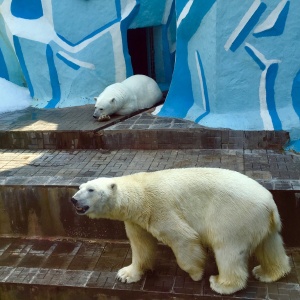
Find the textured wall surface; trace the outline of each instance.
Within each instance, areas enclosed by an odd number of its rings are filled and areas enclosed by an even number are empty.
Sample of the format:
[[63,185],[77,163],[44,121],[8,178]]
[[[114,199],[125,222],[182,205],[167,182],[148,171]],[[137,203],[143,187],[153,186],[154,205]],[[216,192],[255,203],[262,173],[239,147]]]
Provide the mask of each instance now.
[[290,130],[291,137],[294,141],[300,138],[300,49],[300,7],[298,1],[278,0],[247,0],[243,1],[235,0],[202,0],[194,1],[176,0],[177,24],[177,44],[176,63],[170,90],[167,100],[160,112],[159,116],[175,116],[188,119],[209,127],[255,130]]
[[[292,141],[291,147],[300,148],[296,141],[300,139],[300,8],[298,0],[163,0],[88,0],[32,0],[27,2],[20,0],[0,0],[0,76],[20,85],[27,85],[33,99],[32,105],[41,108],[49,108],[82,105],[88,103],[108,85],[116,81],[120,81],[133,74],[127,41],[127,30],[144,27],[153,27],[154,55],[156,78],[159,83],[171,83],[168,96],[158,115],[185,118],[205,126],[246,130],[289,130]],[[175,49],[176,42],[176,59],[174,72],[172,77]],[[178,28],[175,33],[175,22]]]
[[117,81],[121,81],[133,74],[127,43],[127,29],[148,26],[157,26],[155,33],[156,43],[164,53],[161,57],[166,61],[170,60],[171,54],[169,48],[168,26],[173,17],[175,26],[174,0],[157,1],[137,0],[63,0],[33,0],[29,1],[15,0],[0,0],[0,76],[17,84],[28,86],[33,100],[32,105],[41,108],[50,108],[80,105],[93,102],[93,97],[98,95],[106,86]]

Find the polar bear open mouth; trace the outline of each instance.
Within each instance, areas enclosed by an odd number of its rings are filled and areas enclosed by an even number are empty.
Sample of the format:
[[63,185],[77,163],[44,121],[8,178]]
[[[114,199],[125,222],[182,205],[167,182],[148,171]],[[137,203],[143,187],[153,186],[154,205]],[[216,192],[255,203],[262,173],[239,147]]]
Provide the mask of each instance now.
[[85,206],[81,207],[79,206],[75,206],[76,210],[76,211],[78,214],[82,214],[86,213],[89,208],[89,206]]
[[75,208],[77,213],[80,214],[84,214],[89,210],[90,206],[86,205],[81,206],[80,204],[79,206],[79,203],[75,198],[71,198],[71,202],[72,202]]
[[88,206],[82,206],[82,207],[77,204],[76,206],[76,204],[74,205],[76,210],[77,214],[84,214],[88,211],[90,207]]

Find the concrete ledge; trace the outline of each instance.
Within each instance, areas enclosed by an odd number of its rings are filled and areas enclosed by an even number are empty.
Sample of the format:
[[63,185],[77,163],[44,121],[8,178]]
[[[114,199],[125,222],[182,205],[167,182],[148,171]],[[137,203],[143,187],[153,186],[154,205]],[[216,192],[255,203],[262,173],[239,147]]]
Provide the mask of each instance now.
[[110,130],[88,131],[14,131],[0,132],[0,148],[5,149],[68,149],[72,150],[77,149],[134,149],[145,150],[168,149],[251,149],[270,149],[277,150],[282,149],[289,139],[289,133],[282,131],[277,132],[263,131],[243,131],[221,130],[215,130],[199,128],[191,129],[164,129],[154,130],[150,129],[144,130]]
[[16,131],[0,132],[0,148],[5,149],[31,149],[35,150],[42,149],[87,149],[98,149],[102,148],[102,143],[101,134],[97,133],[93,131],[46,131]]
[[101,144],[103,149],[143,149],[147,150],[166,149],[251,149],[270,149],[277,150],[282,149],[289,139],[289,133],[282,131],[278,132],[258,131],[248,131],[218,130],[199,128],[191,129],[166,129],[154,130],[150,129],[146,130],[107,130],[97,133],[101,135]]
[[113,116],[108,122],[97,122],[92,117],[93,105],[60,109],[44,110],[31,108],[21,111],[12,112],[1,116],[0,149],[64,149],[68,150],[83,149],[140,149],[145,150],[168,149],[256,149],[282,149],[289,139],[289,133],[284,131],[239,131],[227,129],[218,129],[206,128],[195,123],[181,119],[156,117],[149,112],[139,112],[135,115],[123,116]]

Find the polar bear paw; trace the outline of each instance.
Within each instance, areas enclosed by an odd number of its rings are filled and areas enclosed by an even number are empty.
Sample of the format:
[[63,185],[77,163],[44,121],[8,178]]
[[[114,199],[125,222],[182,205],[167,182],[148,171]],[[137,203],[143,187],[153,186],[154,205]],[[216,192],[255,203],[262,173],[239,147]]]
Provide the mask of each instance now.
[[110,120],[110,116],[108,115],[101,115],[98,119],[99,122],[107,121]]
[[274,281],[271,277],[271,276],[264,272],[264,271],[260,265],[258,266],[256,266],[252,271],[252,273],[256,279],[262,282],[270,282]]
[[290,272],[291,268],[288,262],[285,267],[283,265],[281,269],[272,269],[272,272],[264,270],[261,265],[255,267],[252,271],[253,274],[255,278],[262,282],[272,282],[276,281],[282,277],[286,275]]
[[200,281],[203,277],[203,273],[204,273],[202,269],[200,271],[193,273],[189,273],[189,274],[193,281]]
[[116,277],[117,277],[117,279],[124,283],[131,283],[136,282],[140,280],[143,274],[143,273],[137,270],[131,265],[130,265],[119,270]]
[[210,282],[210,286],[212,290],[220,294],[232,294],[244,288],[245,286],[245,282],[236,282],[235,284],[227,282],[223,282],[220,278],[219,276],[210,276],[209,280]]

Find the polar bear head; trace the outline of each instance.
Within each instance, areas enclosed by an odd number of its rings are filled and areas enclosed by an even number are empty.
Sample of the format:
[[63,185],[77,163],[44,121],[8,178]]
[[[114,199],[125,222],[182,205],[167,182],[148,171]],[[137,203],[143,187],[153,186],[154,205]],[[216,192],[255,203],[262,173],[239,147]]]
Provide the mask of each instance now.
[[99,120],[100,121],[104,119],[109,119],[110,117],[109,116],[115,113],[121,108],[122,108],[124,101],[124,94],[123,90],[122,83],[116,83],[111,85],[104,89],[104,90],[99,96],[94,98],[96,102],[93,117]]
[[109,214],[112,210],[115,204],[114,201],[114,195],[117,188],[116,184],[112,178],[99,178],[87,182],[80,185],[79,190],[73,196],[71,200],[76,210],[77,214],[82,215],[87,215],[92,218],[109,216]]

